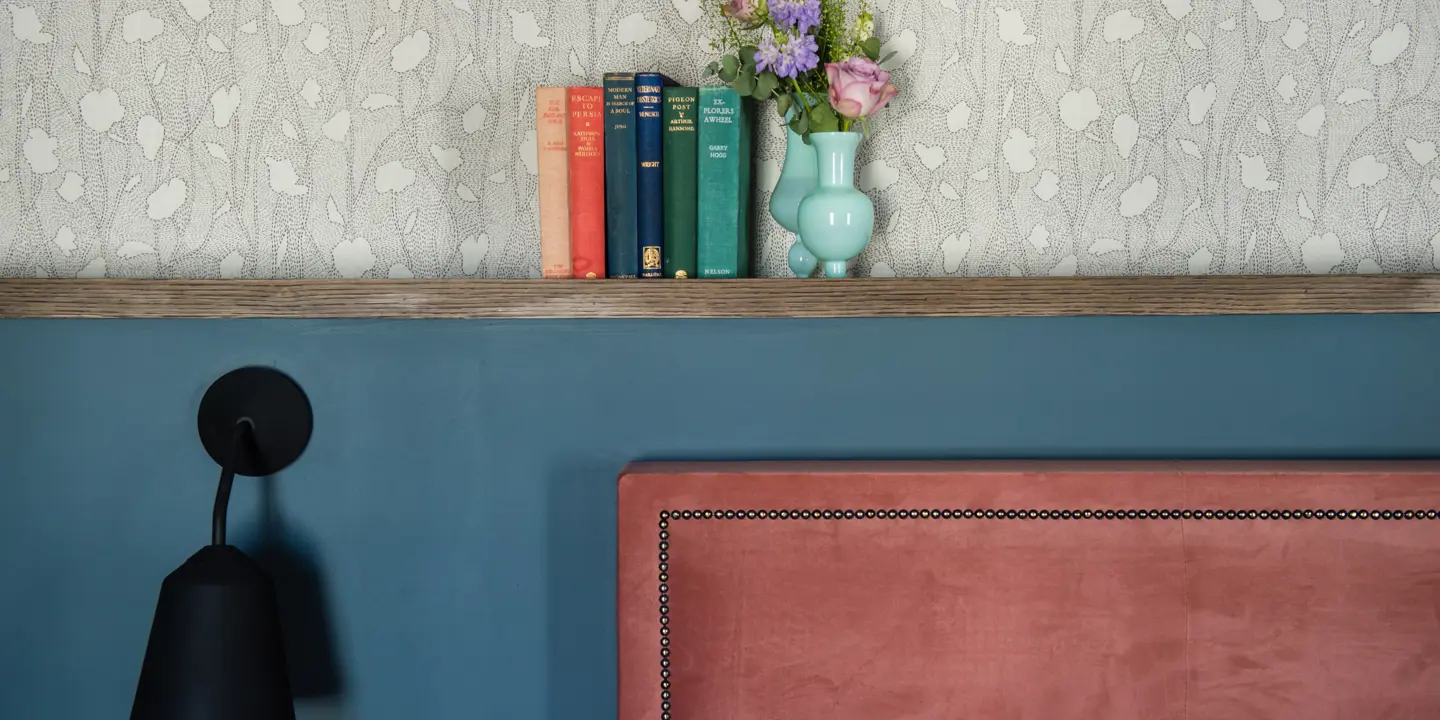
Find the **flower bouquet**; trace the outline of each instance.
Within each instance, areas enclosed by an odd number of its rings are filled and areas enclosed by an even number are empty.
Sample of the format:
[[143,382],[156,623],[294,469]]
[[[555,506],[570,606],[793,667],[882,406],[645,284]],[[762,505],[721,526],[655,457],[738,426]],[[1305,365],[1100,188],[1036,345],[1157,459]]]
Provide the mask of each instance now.
[[850,13],[846,0],[733,0],[717,0],[724,27],[716,48],[724,53],[721,59],[710,63],[706,74],[717,76],[744,97],[776,100],[779,115],[790,118],[789,127],[808,143],[810,132],[850,131],[855,122],[864,123],[899,93],[890,82],[890,74],[880,68],[881,41],[873,35],[874,20],[865,0],[860,0],[854,22],[847,21]]
[[888,72],[880,68],[882,42],[873,35],[874,19],[865,0],[858,0],[854,20],[845,0],[714,0],[724,29],[716,45],[723,57],[709,64],[706,75],[716,75],[743,97],[774,101],[789,130],[785,166],[771,198],[771,215],[781,226],[798,235],[789,255],[790,268],[800,277],[808,277],[822,260],[827,277],[845,277],[848,261],[859,254],[869,242],[874,223],[873,203],[854,187],[854,156],[862,135],[855,127],[868,132],[868,119],[898,95]]

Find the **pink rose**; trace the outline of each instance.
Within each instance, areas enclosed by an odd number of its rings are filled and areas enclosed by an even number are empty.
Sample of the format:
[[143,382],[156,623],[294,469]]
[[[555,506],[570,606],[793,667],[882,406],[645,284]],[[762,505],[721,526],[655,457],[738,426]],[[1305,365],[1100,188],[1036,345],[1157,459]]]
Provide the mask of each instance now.
[[722,6],[722,14],[744,24],[750,24],[756,21],[760,5],[762,0],[725,0]]
[[898,89],[889,83],[890,73],[880,69],[875,62],[863,57],[852,57],[841,63],[827,63],[825,67],[830,86],[829,97],[831,104],[838,114],[848,118],[855,119],[872,116],[898,94]]

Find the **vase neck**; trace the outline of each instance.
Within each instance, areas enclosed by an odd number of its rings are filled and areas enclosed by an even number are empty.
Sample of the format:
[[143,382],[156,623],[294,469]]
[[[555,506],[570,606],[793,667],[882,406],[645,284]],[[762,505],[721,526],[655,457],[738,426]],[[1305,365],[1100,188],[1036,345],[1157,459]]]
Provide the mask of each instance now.
[[858,133],[848,132],[811,133],[810,138],[816,149],[818,165],[820,185],[826,187],[839,186],[854,187],[854,156],[862,135]]

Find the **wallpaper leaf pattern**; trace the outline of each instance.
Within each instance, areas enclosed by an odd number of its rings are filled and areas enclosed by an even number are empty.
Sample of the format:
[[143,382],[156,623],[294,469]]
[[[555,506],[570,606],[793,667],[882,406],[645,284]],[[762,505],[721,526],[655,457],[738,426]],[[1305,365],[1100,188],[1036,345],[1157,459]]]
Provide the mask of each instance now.
[[[0,28],[0,275],[58,277],[522,277],[539,275],[533,87],[596,83],[607,69],[658,69],[685,83],[698,84],[713,26],[696,0],[4,0]],[[876,276],[959,275],[1429,272],[1440,256],[1440,4],[1428,0],[873,0],[900,93],[861,148],[859,183],[877,204],[877,232],[854,272]],[[763,205],[780,172],[784,134],[766,109],[757,144],[757,200]],[[762,275],[784,276],[789,236],[762,213],[756,265]]]

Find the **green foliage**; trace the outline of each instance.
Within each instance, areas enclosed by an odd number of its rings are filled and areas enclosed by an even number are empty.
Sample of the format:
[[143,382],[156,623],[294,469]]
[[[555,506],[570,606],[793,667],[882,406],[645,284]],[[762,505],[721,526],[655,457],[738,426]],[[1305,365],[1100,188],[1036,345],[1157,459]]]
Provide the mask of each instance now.
[[740,65],[739,59],[734,56],[726,55],[721,60],[721,66],[718,73],[719,77],[723,82],[732,83],[736,80],[739,73]]
[[732,88],[743,97],[748,97],[755,93],[757,81],[753,65],[745,65],[740,71],[733,83]]
[[840,130],[840,120],[828,103],[819,103],[809,112],[809,132],[834,132]]
[[768,71],[757,75],[756,85],[754,96],[759,99],[768,99],[775,93],[779,86],[780,82],[779,78],[773,73]]
[[827,62],[840,62],[851,55],[852,42],[846,17],[845,1],[841,0],[821,1],[821,23],[816,32],[816,38],[822,65],[821,73],[823,74],[823,64]]
[[789,127],[798,134],[806,138],[808,143],[808,134],[810,131],[810,116],[806,113],[796,113],[789,123]]
[[871,37],[860,43],[860,48],[866,57],[873,61],[878,59],[881,46],[881,43],[878,38]]
[[794,102],[790,94],[786,93],[778,96],[776,100],[776,106],[779,117],[784,118]]

